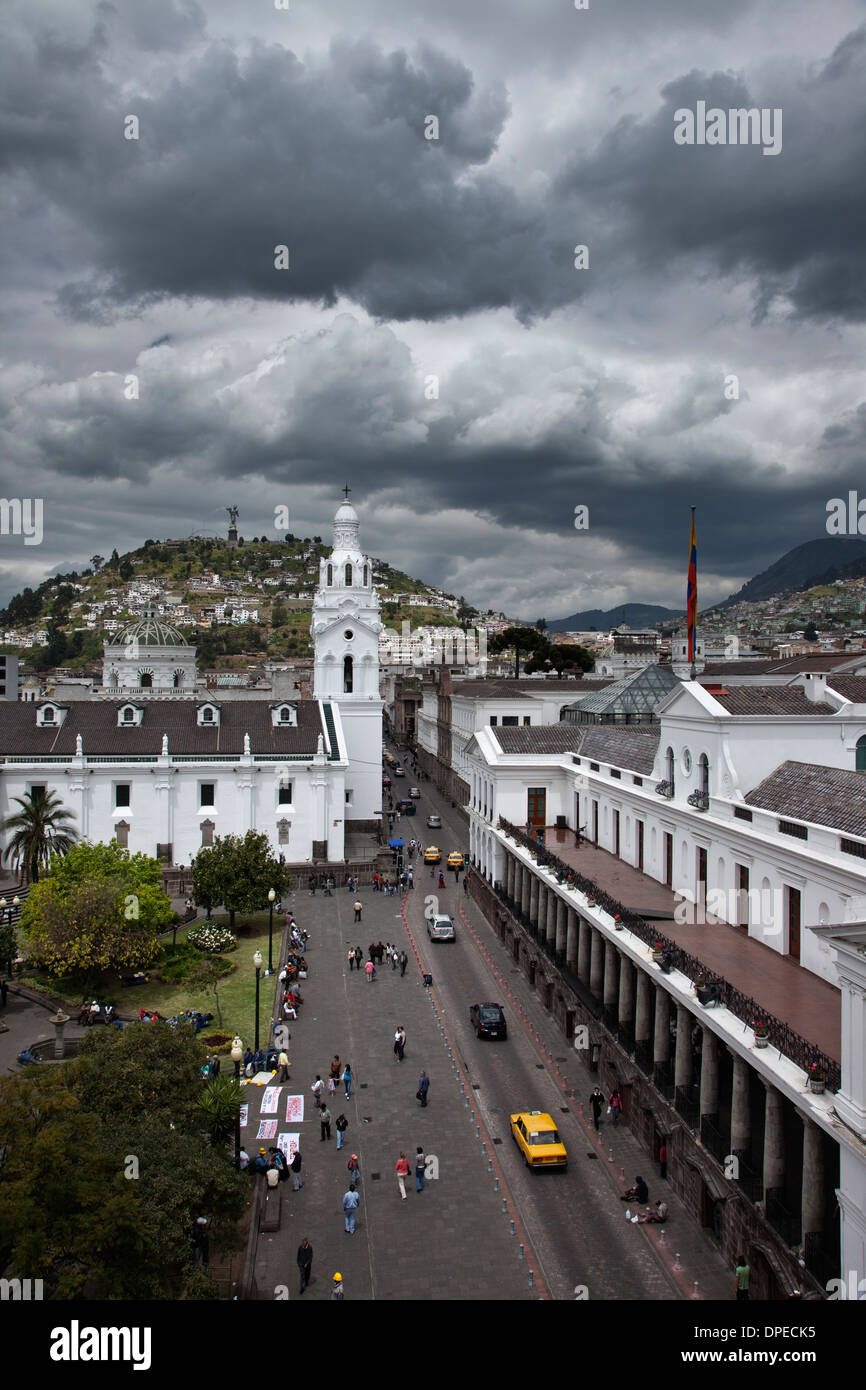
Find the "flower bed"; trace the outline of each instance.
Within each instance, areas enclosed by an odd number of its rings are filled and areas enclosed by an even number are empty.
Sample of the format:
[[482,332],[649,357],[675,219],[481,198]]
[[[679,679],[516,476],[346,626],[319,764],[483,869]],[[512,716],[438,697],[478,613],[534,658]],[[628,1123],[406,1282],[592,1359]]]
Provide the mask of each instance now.
[[205,952],[222,952],[237,949],[237,937],[226,927],[203,924],[192,928],[187,935],[187,942],[197,950]]

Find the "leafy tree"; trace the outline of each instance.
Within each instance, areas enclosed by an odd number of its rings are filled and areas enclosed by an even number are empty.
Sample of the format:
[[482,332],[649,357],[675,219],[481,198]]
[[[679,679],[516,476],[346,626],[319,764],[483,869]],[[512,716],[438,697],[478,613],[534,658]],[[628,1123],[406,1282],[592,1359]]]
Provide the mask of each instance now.
[[515,650],[515,677],[520,675],[520,661],[521,653],[536,652],[548,645],[542,634],[532,628],[511,626],[492,638],[489,644],[489,651],[494,654],[508,650]]
[[223,903],[230,916],[230,926],[234,926],[237,912],[252,912],[267,907],[267,894],[271,887],[280,895],[289,887],[288,873],[273,854],[267,835],[250,829],[243,838],[231,835],[216,837],[213,846],[200,850],[191,863],[193,891],[192,896],[197,905],[205,907],[209,915],[216,904]]
[[157,1022],[100,1031],[83,1040],[80,1058],[0,1081],[0,1152],[4,1156],[0,1192],[0,1262],[18,1277],[44,1279],[49,1299],[162,1299],[184,1296],[202,1297],[210,1276],[191,1267],[190,1226],[197,1215],[206,1214],[216,1248],[236,1248],[236,1223],[242,1211],[247,1184],[236,1172],[224,1144],[202,1145],[200,1047],[190,1029],[172,1030]]
[[63,806],[60,798],[54,791],[27,793],[24,797],[12,799],[21,809],[3,821],[3,832],[13,832],[6,850],[7,860],[15,865],[17,872],[22,872],[25,880],[37,884],[41,870],[48,866],[51,856],[61,857],[69,852],[78,837],[71,824],[74,818]]
[[133,566],[131,560],[126,556],[118,567],[118,575],[122,581],[126,582],[133,576]]
[[157,934],[171,924],[173,913],[169,897],[163,891],[160,864],[142,854],[132,855],[113,841],[109,844],[84,843],[71,847],[64,857],[52,856],[48,877],[34,886],[24,906],[20,923],[33,959],[57,977],[80,971],[88,973],[112,969],[138,969],[151,963],[158,951]]
[[547,622],[543,617],[536,619],[534,626],[539,632],[544,633],[547,629]]
[[817,642],[819,634],[814,622],[810,621],[807,625],[804,631],[804,640],[811,642]]
[[206,956],[197,964],[195,969],[187,978],[190,985],[195,988],[200,988],[208,993],[213,992],[218,1023],[221,1028],[223,1023],[219,995],[219,989],[226,972],[226,963]]

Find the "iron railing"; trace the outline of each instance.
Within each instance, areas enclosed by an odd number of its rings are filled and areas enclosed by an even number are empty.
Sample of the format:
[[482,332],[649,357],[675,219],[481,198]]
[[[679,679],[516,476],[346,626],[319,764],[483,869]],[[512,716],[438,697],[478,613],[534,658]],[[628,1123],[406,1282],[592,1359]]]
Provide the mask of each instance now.
[[841,1065],[783,1021],[768,1012],[753,998],[740,991],[694,956],[663,935],[641,916],[628,909],[587,877],[550,854],[519,829],[500,816],[497,827],[512,839],[534,852],[541,867],[550,867],[556,874],[558,882],[583,893],[614,918],[618,916],[622,925],[650,947],[661,946],[674,967],[694,983],[700,975],[707,986],[716,986],[720,1004],[751,1028],[758,1019],[766,1025],[771,1045],[805,1071],[815,1067],[825,1073],[827,1091],[839,1091],[841,1084]]
[[753,1164],[751,1154],[746,1151],[734,1151],[733,1155],[737,1161],[734,1180],[751,1203],[755,1204],[762,1200],[763,1194],[763,1179],[762,1172]]
[[718,1115],[703,1114],[700,1118],[700,1130],[701,1142],[716,1161],[724,1167],[725,1161],[729,1154],[729,1135],[718,1126]]
[[789,1246],[799,1245],[801,1232],[801,1211],[792,1211],[784,1202],[785,1193],[783,1188],[771,1188],[766,1190],[765,1212],[767,1221]]
[[673,1100],[675,1094],[674,1069],[672,1061],[655,1062],[653,1068],[653,1083],[657,1090],[668,1100]]
[[694,1130],[698,1129],[700,1121],[699,1099],[694,1094],[696,1088],[677,1086],[675,1090],[675,1107],[690,1129]]
[[651,1074],[653,1067],[653,1045],[650,1039],[636,1041],[634,1051],[635,1062],[642,1071],[647,1075]]

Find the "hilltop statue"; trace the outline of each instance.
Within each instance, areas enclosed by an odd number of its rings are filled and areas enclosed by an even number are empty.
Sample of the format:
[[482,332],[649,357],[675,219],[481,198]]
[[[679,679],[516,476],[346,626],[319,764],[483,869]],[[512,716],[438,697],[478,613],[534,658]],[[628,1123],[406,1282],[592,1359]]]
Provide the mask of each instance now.
[[239,514],[239,510],[237,506],[230,506],[225,509],[229,516],[231,529],[236,527]]

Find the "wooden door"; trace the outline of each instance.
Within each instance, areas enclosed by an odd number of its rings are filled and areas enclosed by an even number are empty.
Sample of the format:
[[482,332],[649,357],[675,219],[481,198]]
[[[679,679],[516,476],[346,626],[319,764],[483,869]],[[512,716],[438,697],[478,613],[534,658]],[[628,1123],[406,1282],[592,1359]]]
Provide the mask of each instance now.
[[801,900],[800,891],[793,888],[786,887],[788,926],[788,952],[796,961],[800,959]]
[[664,836],[665,844],[665,883],[668,887],[672,887],[673,873],[673,838],[672,834],[666,832]]
[[637,845],[637,856],[636,867],[642,871],[644,867],[644,822],[639,820],[636,823]]
[[544,827],[546,824],[546,788],[527,788],[527,820],[530,825]]

